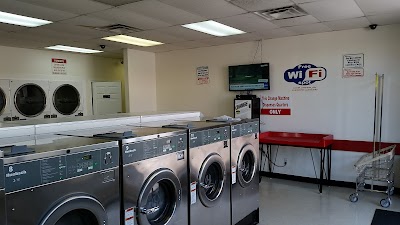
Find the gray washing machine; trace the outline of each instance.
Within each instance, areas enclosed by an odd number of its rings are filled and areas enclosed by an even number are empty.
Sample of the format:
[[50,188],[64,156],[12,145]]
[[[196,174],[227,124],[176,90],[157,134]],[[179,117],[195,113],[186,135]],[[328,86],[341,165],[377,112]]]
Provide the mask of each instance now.
[[0,151],[0,225],[6,225],[6,221],[5,206],[5,198],[4,181],[4,172],[3,163],[2,159],[4,155],[3,151]]
[[206,122],[176,122],[178,123],[165,126],[174,128],[187,129],[189,137],[188,139],[189,145],[190,200],[189,215],[191,225],[231,225],[230,207],[230,126],[226,124]]
[[121,191],[123,200],[122,211],[123,224],[128,225],[188,225],[188,196],[187,141],[187,131],[178,129],[120,126],[121,127],[108,128],[102,129],[107,133],[97,133],[96,130],[83,130],[65,133],[71,135],[75,135],[98,138],[108,138],[112,140],[119,140],[122,154],[122,175]]
[[4,172],[7,225],[109,225],[120,224],[119,158],[119,151],[118,142],[107,140],[73,137],[64,137],[60,139],[54,136],[54,140],[50,142],[47,135],[46,144],[22,145],[14,145],[0,148],[4,153],[4,158],[0,159]]

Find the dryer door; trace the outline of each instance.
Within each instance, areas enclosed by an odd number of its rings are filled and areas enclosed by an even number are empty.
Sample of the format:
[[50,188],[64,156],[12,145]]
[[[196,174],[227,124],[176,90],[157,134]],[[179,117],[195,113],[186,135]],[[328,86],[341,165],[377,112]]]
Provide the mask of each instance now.
[[237,163],[238,167],[238,174],[237,172],[238,183],[243,187],[247,187],[250,185],[254,178],[256,173],[257,164],[256,155],[256,151],[253,145],[249,144],[248,144],[244,146],[243,147],[240,152]]
[[26,117],[35,117],[41,114],[45,110],[46,106],[46,94],[44,90],[38,85],[30,83],[23,85],[19,87],[15,93],[14,102],[15,106],[19,113]]
[[0,89],[0,115],[2,115],[6,107],[6,104],[8,104],[6,95],[5,91],[1,88]]
[[76,197],[71,197],[63,201],[52,209],[42,220],[41,225],[114,225],[112,224],[108,224],[107,215],[105,210],[103,206],[95,199],[89,196],[74,196]]
[[141,192],[139,196],[138,207],[138,221],[140,225],[163,225],[168,223],[173,217],[176,210],[180,204],[182,191],[180,182],[176,175],[172,171],[168,169],[160,169],[152,174],[147,180],[143,186]]
[[224,187],[225,177],[225,168],[224,163],[220,155],[215,153],[207,157],[203,163],[199,175],[199,197],[202,203],[207,207],[213,207],[219,200]]
[[76,112],[79,108],[81,103],[80,102],[80,94],[78,90],[73,86],[69,84],[63,84],[65,85],[61,85],[54,91],[53,98],[53,105],[54,107],[57,111],[58,112],[63,115],[71,115]]

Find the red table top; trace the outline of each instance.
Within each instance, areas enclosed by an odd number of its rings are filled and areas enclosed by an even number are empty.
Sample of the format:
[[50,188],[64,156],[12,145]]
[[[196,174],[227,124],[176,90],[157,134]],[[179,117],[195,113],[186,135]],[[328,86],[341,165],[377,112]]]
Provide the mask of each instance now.
[[299,147],[320,148],[326,148],[333,144],[333,135],[327,134],[318,134],[300,133],[278,132],[264,132],[260,134],[260,144],[283,145]]

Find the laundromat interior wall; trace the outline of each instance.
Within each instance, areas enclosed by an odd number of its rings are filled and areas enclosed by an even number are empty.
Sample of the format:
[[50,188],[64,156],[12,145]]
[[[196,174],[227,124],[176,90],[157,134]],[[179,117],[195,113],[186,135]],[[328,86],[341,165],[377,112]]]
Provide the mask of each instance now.
[[[270,62],[271,91],[254,92],[258,95],[287,95],[291,97],[292,116],[262,116],[262,131],[279,131],[333,134],[338,140],[373,141],[375,73],[385,74],[382,141],[400,143],[400,103],[398,99],[400,95],[400,46],[399,42],[400,32],[400,25],[379,26],[375,31],[366,28],[272,39],[262,41],[262,61],[257,41],[244,43],[169,52],[156,54],[157,90],[157,110],[198,110],[209,116],[233,115],[233,100],[236,93],[228,91],[228,66],[264,62]],[[286,157],[288,164],[285,168],[274,168],[274,172],[310,177],[315,177],[310,151],[306,149],[280,147],[275,164],[282,165]],[[302,63],[309,63],[326,68],[328,78],[314,84],[316,91],[292,91],[297,86],[284,80],[284,72]],[[353,166],[363,153],[335,150],[333,154],[332,179],[340,181],[355,181],[356,173]],[[365,61],[364,65],[365,73],[364,77],[352,78],[342,78],[343,55],[363,53]],[[196,85],[196,67],[209,66],[210,84]],[[318,162],[319,153],[312,149],[314,161]],[[397,159],[396,174],[400,172],[400,161]],[[396,186],[400,188],[400,179],[396,179]],[[320,167],[316,165],[316,172]]]
[[[0,79],[36,80],[57,81],[80,81],[85,88],[83,88],[85,93],[85,114],[88,115],[92,114],[91,95],[91,81],[122,81],[122,91],[124,91],[124,66],[119,59],[108,58],[91,55],[68,53],[53,51],[26,49],[0,46]],[[52,75],[51,62],[52,58],[67,59],[67,75]],[[125,102],[123,98],[123,110]]]

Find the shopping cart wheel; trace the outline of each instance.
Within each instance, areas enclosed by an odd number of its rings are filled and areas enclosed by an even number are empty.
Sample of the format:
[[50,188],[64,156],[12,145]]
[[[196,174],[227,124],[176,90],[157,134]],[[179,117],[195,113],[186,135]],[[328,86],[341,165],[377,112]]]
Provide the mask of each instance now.
[[394,195],[394,189],[396,188],[392,187],[391,187],[389,191],[389,195],[391,196]]
[[391,199],[389,198],[385,198],[387,199],[383,199],[380,201],[380,205],[384,208],[388,208],[391,204]]
[[354,193],[349,196],[349,200],[354,203],[358,201],[358,197],[357,193]]

